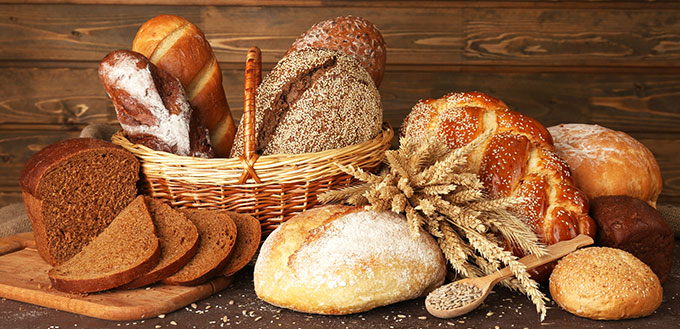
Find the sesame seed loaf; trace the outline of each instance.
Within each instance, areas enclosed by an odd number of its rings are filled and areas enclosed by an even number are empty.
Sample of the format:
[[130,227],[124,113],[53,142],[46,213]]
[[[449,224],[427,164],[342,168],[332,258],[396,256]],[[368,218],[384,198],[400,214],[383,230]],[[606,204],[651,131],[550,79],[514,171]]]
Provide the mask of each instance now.
[[150,213],[155,225],[160,242],[161,254],[159,262],[157,266],[145,274],[120,288],[125,289],[133,289],[154,283],[163,279],[175,273],[189,262],[195,254],[198,247],[199,237],[196,227],[184,214],[172,208],[161,200],[146,196],[145,200],[149,208]]
[[653,313],[661,304],[663,297],[663,289],[657,277],[648,266],[631,254],[619,249],[604,247],[591,247],[574,251],[560,260],[550,277],[549,289],[552,297],[559,306],[569,312],[578,316],[601,320],[615,320],[642,317]]
[[78,138],[60,141],[50,145],[33,155],[25,165],[19,178],[24,201],[33,230],[38,251],[42,258],[51,265],[58,265],[72,257],[108,226],[118,213],[134,199],[137,193],[136,183],[139,177],[139,162],[131,153],[112,143],[90,138]]
[[255,254],[259,246],[261,239],[261,226],[259,221],[250,215],[233,212],[227,212],[237,226],[237,235],[235,244],[227,264],[221,273],[226,276],[230,276],[238,271],[248,264]]
[[[261,154],[293,154],[314,152],[345,147],[367,141],[376,136],[380,131],[382,123],[382,109],[380,96],[370,76],[357,60],[339,52],[321,49],[304,49],[294,51],[285,56],[263,80],[256,92],[255,129],[256,151]],[[232,157],[243,154],[244,121],[242,117],[232,150]]]
[[199,245],[196,253],[190,261],[176,273],[162,280],[163,283],[174,285],[197,285],[205,282],[219,274],[226,265],[237,237],[237,229],[235,224],[231,217],[224,212],[212,210],[198,209],[179,209],[190,221],[192,221],[198,230],[199,236]]
[[143,196],[139,196],[116,216],[109,226],[78,253],[67,261],[50,270],[48,274],[52,284],[57,290],[74,293],[84,293],[95,292],[114,288],[131,281],[152,269],[158,263],[160,255],[159,243],[153,222]]
[[321,48],[340,51],[357,59],[371,76],[376,86],[380,86],[384,73],[386,58],[386,47],[384,39],[378,28],[373,24],[361,17],[355,17],[350,15],[322,21],[313,25],[310,29],[295,40],[288,52],[298,49],[309,48]]

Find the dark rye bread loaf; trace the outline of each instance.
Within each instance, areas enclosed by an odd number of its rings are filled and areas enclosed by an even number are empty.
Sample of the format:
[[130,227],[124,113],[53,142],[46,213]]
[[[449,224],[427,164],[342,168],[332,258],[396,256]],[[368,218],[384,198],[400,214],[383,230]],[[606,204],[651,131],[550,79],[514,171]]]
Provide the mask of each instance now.
[[[255,139],[257,152],[264,155],[273,154],[293,154],[315,152],[345,147],[367,141],[376,136],[380,131],[382,123],[382,109],[380,96],[371,77],[356,59],[336,51],[309,48],[293,51],[283,58],[263,80],[256,92],[255,121]],[[242,117],[232,150],[232,157],[243,154],[244,121]]]
[[235,244],[228,261],[222,272],[223,275],[228,276],[232,275],[237,272],[250,262],[259,247],[261,239],[261,226],[259,221],[250,215],[233,212],[227,212],[236,225],[237,229],[237,235]]
[[49,264],[56,265],[64,262],[80,251],[92,238],[98,235],[105,229],[118,213],[134,199],[137,193],[136,183],[139,177],[139,162],[131,153],[109,142],[88,138],[76,138],[57,142],[46,147],[31,157],[22,170],[20,177],[20,184],[24,201],[33,230],[39,255]]
[[179,209],[189,220],[193,222],[197,229],[200,237],[199,245],[195,256],[182,268],[176,273],[161,282],[172,285],[197,285],[205,282],[220,274],[227,262],[236,240],[237,233],[237,229],[235,224],[231,217],[224,212],[212,210],[198,209]]
[[628,196],[622,195],[618,196],[601,196],[590,200],[590,214],[597,224],[597,236],[596,243],[601,246],[610,247],[624,250],[632,254],[650,267],[662,283],[666,281],[671,271],[673,246],[675,242],[673,232],[663,216],[646,201]]
[[131,281],[152,269],[158,263],[160,255],[159,243],[154,225],[143,197],[139,196],[116,216],[108,227],[72,258],[60,265],[50,270],[48,274],[54,288],[61,291],[75,293],[85,293],[101,291],[117,287]]
[[199,237],[196,226],[180,212],[172,208],[161,200],[150,197],[145,197],[146,202],[155,226],[160,242],[161,253],[159,262],[157,266],[145,274],[120,288],[125,289],[133,289],[154,283],[163,279],[175,273],[189,262],[195,254],[198,247]]

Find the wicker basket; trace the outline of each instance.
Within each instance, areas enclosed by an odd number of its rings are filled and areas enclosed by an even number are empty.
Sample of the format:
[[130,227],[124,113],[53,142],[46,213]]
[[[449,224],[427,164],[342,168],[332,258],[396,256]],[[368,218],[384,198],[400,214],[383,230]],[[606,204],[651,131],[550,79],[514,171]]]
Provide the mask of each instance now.
[[162,199],[174,206],[194,208],[222,209],[251,214],[261,222],[263,234],[267,235],[283,221],[302,211],[318,204],[317,195],[326,191],[350,186],[354,181],[352,177],[339,170],[335,163],[371,170],[380,165],[394,133],[387,123],[374,139],[356,145],[314,153],[258,156],[255,150],[254,135],[255,89],[261,80],[260,50],[255,47],[248,50],[244,93],[245,155],[238,158],[222,158],[208,159],[180,156],[165,152],[153,150],[145,146],[129,142],[122,131],[115,134],[111,141],[130,151],[139,158],[142,166],[141,188],[143,193]]

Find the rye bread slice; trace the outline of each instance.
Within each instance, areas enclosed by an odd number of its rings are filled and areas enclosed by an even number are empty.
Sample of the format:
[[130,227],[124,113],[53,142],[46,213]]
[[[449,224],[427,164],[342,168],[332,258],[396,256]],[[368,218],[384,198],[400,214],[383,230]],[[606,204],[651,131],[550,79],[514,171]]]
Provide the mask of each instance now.
[[232,251],[227,264],[222,272],[224,276],[228,276],[232,275],[247,265],[254,256],[259,246],[261,239],[261,226],[259,221],[250,215],[233,212],[226,212],[232,219],[235,223],[237,228],[237,235],[235,245]]
[[134,200],[137,194],[137,186],[140,164],[134,155],[121,147],[108,142],[90,138],[75,138],[52,143],[32,156],[23,167],[20,177],[23,198],[34,233],[37,249],[41,257],[51,265],[58,265],[72,257],[108,226],[118,213]]
[[198,249],[194,257],[181,269],[176,273],[161,282],[172,285],[197,285],[205,282],[221,273],[228,260],[236,240],[237,234],[237,229],[235,224],[231,217],[224,212],[212,210],[198,209],[179,209],[183,214],[196,225],[200,238]]
[[50,270],[48,274],[54,288],[61,291],[75,293],[85,293],[101,291],[117,287],[133,280],[155,267],[160,257],[160,248],[154,225],[143,197],[139,196],[119,213],[104,231],[96,237],[78,253],[67,261]]
[[120,287],[122,289],[133,289],[154,283],[163,279],[175,273],[189,262],[193,257],[198,249],[199,239],[198,231],[195,225],[180,212],[172,208],[161,200],[150,197],[145,197],[150,213],[155,225],[160,242],[161,255],[158,265],[152,270],[131,282]]

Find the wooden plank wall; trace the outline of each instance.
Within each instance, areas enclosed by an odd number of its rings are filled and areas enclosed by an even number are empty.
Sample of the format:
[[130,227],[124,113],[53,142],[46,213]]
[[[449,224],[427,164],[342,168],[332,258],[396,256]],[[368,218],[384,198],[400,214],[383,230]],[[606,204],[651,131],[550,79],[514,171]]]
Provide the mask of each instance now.
[[439,97],[451,91],[482,91],[501,99],[514,109],[534,117],[547,126],[568,122],[594,123],[626,132],[639,139],[653,151],[661,167],[665,185],[660,202],[680,202],[680,46],[680,5],[674,2],[546,1],[477,2],[397,1],[364,2],[360,1],[234,1],[110,0],[54,1],[44,0],[31,3],[11,1],[0,4],[0,206],[20,199],[18,176],[23,165],[33,153],[52,142],[77,135],[89,123],[116,123],[115,113],[96,74],[98,61],[112,50],[130,47],[137,28],[152,16],[165,13],[182,15],[202,28],[209,39],[223,68],[224,86],[236,118],[240,118],[242,107],[243,62],[246,49],[253,44],[261,47],[266,69],[270,69],[299,34],[318,21],[342,15],[363,16],[376,24],[384,34],[388,47],[387,71],[381,89],[386,119],[396,128],[420,98]]

